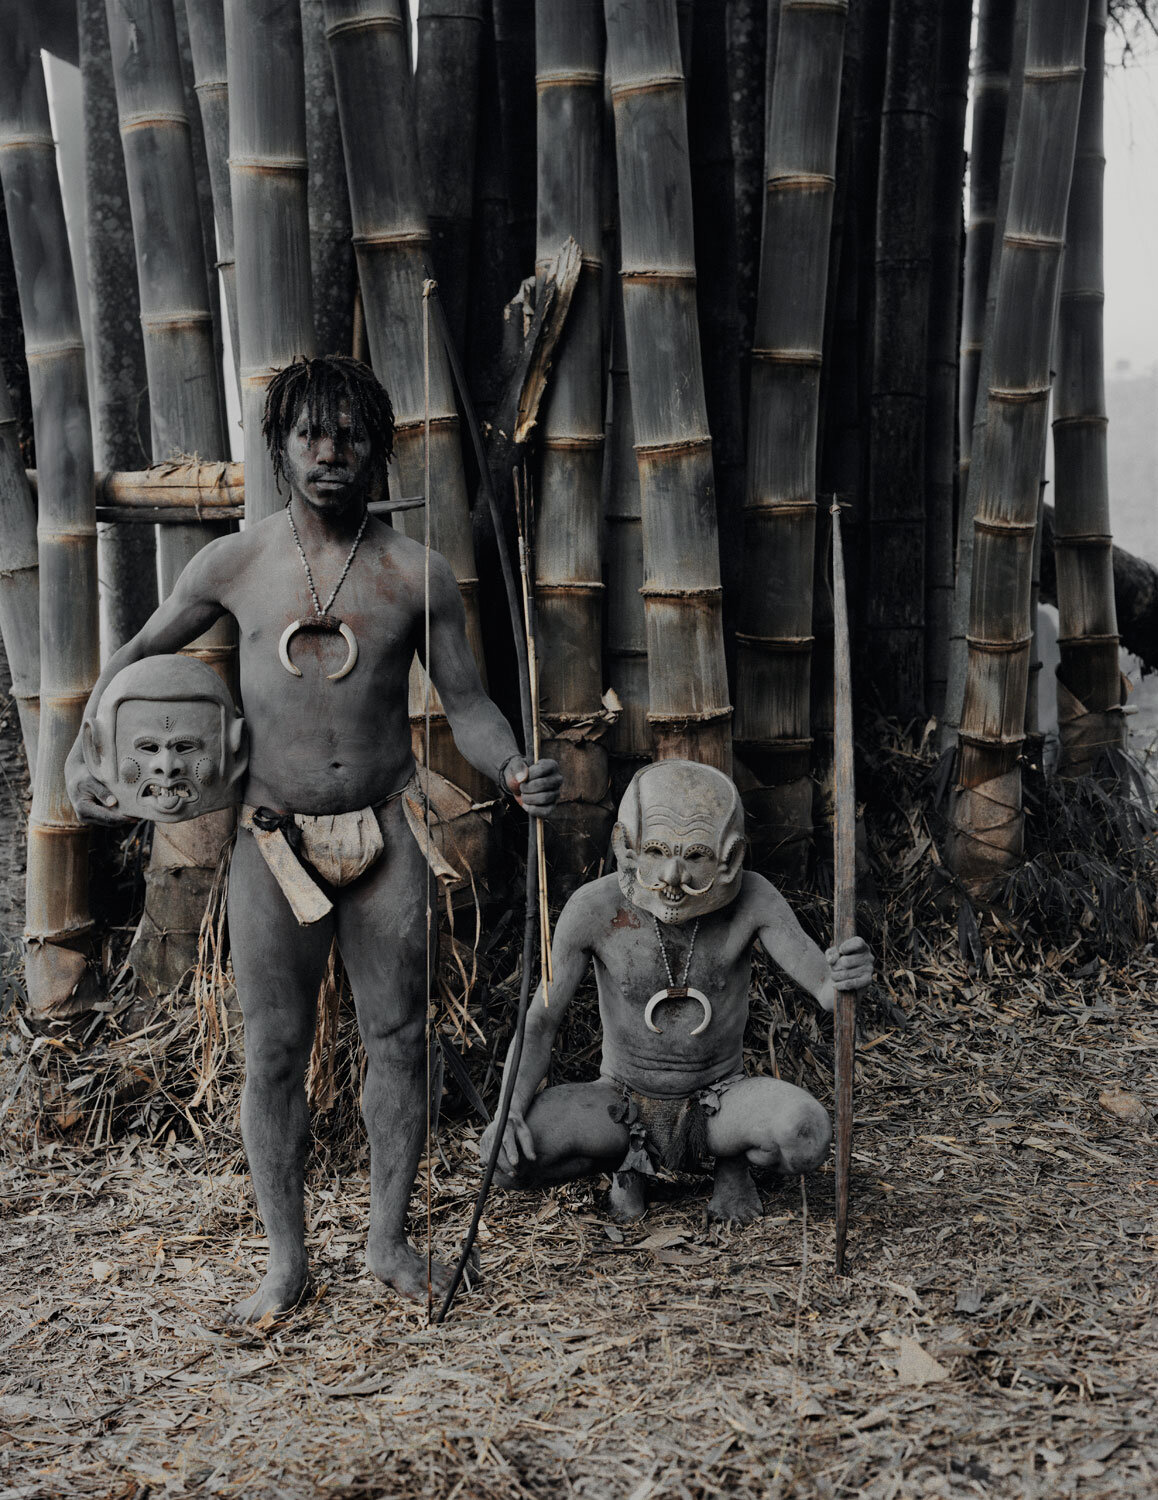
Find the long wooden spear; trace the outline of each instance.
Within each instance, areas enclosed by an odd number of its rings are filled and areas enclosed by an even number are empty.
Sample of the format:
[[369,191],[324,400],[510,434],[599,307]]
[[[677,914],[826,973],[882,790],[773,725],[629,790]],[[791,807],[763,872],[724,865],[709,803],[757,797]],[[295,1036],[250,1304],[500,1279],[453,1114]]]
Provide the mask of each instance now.
[[[850,645],[839,505],[835,499],[831,507],[833,546],[835,813],[834,822],[834,943],[838,946],[856,934],[855,814]],[[847,1234],[853,1114],[853,1077],[855,1054],[856,991],[836,991],[834,1008],[836,1145],[835,1150],[836,1182],[835,1263],[836,1274],[843,1274]]]

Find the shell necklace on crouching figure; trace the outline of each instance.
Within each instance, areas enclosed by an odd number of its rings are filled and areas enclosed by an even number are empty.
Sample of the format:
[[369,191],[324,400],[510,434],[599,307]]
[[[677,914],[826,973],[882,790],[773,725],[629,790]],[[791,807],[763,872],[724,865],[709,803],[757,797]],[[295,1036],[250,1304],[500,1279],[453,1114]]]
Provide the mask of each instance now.
[[653,1018],[655,1009],[663,1000],[692,998],[700,1004],[704,1012],[702,1021],[689,1034],[696,1037],[706,1031],[712,1019],[712,1006],[707,996],[700,990],[687,984],[699,926],[699,918],[695,923],[681,981],[676,984],[669,956],[663,940],[658,920],[653,915],[653,924],[668,980],[668,985],[651,996],[644,1010],[644,1021],[649,1030],[660,1035],[663,1030],[656,1025]]
[[308,630],[340,634],[347,645],[347,660],[338,671],[327,674],[328,680],[338,680],[348,675],[354,668],[358,659],[358,644],[352,629],[337,617],[329,613],[349,571],[367,526],[369,515],[368,509],[364,511],[361,524],[337,581],[324,607],[320,603],[309,563],[300,540],[290,505],[286,504],[286,512],[295,545],[305,571],[309,591],[314,607],[314,614],[291,621],[280,638],[278,652],[282,665],[294,676],[302,676],[301,670],[294,665],[289,654],[289,646],[297,630]]

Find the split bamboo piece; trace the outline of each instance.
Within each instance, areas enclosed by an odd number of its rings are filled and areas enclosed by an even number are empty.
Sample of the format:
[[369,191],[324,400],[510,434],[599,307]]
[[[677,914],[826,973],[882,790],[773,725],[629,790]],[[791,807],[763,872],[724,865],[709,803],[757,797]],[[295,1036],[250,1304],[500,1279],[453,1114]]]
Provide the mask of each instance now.
[[439,280],[439,292],[456,345],[463,347],[466,327],[482,45],[490,20],[487,0],[419,0],[417,20],[418,47],[415,80],[418,143],[423,175],[434,272]]
[[846,0],[781,0],[776,70],[768,119],[764,221],[750,400],[744,548],[744,581],[737,644],[736,742],[754,783],[744,794],[755,858],[795,871],[805,859],[812,826],[810,702],[818,414]]
[[261,428],[266,388],[273,374],[297,357],[314,353],[315,341],[310,268],[302,39],[299,0],[229,0],[226,16],[229,105],[229,157],[236,254],[241,407],[248,481],[246,489],[247,520],[255,521],[277,512],[285,503],[276,486]]
[[[393,487],[411,495],[422,492],[424,384],[422,293],[429,236],[422,200],[406,36],[406,10],[400,0],[326,0],[326,17],[349,180],[356,253],[372,364],[391,395],[396,418]],[[473,538],[449,362],[440,341],[430,348],[431,544],[448,560],[464,597],[467,635],[481,672],[483,665]],[[433,695],[431,765],[478,800],[493,795],[493,785],[460,756],[454,746],[441,704]],[[422,688],[417,666],[411,680],[411,731],[422,734]],[[408,522],[407,533],[421,538],[421,523]]]
[[547,834],[554,871],[564,893],[591,875],[605,854],[610,827],[608,757],[602,743],[602,534],[603,362],[601,176],[604,113],[602,0],[581,0],[563,9],[549,0],[537,0],[535,15],[538,166],[536,275],[548,275],[559,246],[571,236],[579,246],[582,263],[540,417],[541,465],[536,507],[534,590],[541,665],[540,692],[545,723],[553,734],[546,753],[558,761],[565,780]]
[[943,7],[939,51],[936,104],[935,155],[931,201],[929,312],[926,383],[925,487],[927,512],[925,586],[925,681],[928,712],[940,717],[947,689],[955,558],[954,529],[958,471],[956,434],[958,395],[959,284],[962,229],[962,188],[965,166],[964,140],[972,11],[968,5],[956,4]]
[[[85,241],[89,304],[89,369],[95,463],[104,470],[139,470],[151,461],[146,373],[129,196],[119,133],[105,0],[79,0],[77,10],[83,101],[85,172]],[[135,635],[158,604],[156,537],[147,527],[128,528],[114,524],[98,524],[98,565],[102,644],[106,657]]]
[[1104,379],[1103,179],[1104,175],[1103,115],[1106,0],[1090,0],[1084,75],[1073,180],[1070,194],[1055,357],[1057,371],[1054,398],[1055,551],[1059,620],[1058,714],[1061,745],[1059,772],[1064,775],[1090,774],[1107,748],[1120,748],[1124,741],[1118,628],[1114,596]]
[[36,506],[20,459],[17,420],[6,382],[0,377],[0,556],[4,560],[0,575],[0,626],[30,775],[35,773],[39,722],[40,655],[39,628],[39,577]]
[[950,856],[960,876],[982,888],[1008,873],[1021,859],[1024,832],[1019,756],[1024,736],[1030,649],[1030,600],[1033,554],[1050,389],[1050,357],[1081,93],[1088,0],[1031,0],[1018,143],[1001,261],[982,468],[977,498],[966,676]]
[[687,758],[731,770],[730,709],[723,645],[720,578],[710,436],[707,429],[696,305],[689,157],[677,18],[673,0],[605,0],[608,70],[615,117],[625,327],[641,493],[649,681],[649,719],[657,758]]
[[[190,453],[213,457],[224,454],[225,441],[218,352],[215,346],[177,35],[171,7],[146,0],[108,0],[109,33],[133,223],[155,458],[162,461]],[[146,989],[156,992],[172,987],[197,964],[198,933],[223,846],[233,831],[233,813],[226,810],[155,832],[146,882],[145,910],[131,950],[135,973]],[[227,523],[210,521],[164,525],[158,536],[161,596],[167,596],[186,565],[205,544],[228,531]],[[224,618],[185,649],[214,667],[229,683],[237,678],[233,624]]]
[[224,0],[184,0],[195,80],[195,88],[206,147],[213,203],[217,250],[217,265],[224,294],[234,370],[239,379],[239,341],[237,296],[237,272],[234,248],[234,231],[229,159],[230,143],[229,93],[227,71]]
[[98,992],[95,974],[89,963],[88,832],[78,821],[66,789],[64,771],[99,664],[96,546],[92,491],[92,455],[83,345],[41,59],[27,13],[6,2],[0,9],[0,169],[20,297],[41,476],[38,531],[40,588],[40,727],[28,838],[26,904],[26,980],[31,1014],[42,1019],[62,1018],[86,1009]]

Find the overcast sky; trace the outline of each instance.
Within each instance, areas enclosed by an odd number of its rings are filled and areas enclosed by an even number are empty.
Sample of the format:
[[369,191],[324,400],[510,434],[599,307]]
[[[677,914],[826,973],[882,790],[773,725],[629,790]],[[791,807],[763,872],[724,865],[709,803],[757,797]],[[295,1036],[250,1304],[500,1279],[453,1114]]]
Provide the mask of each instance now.
[[1158,364],[1158,47],[1151,43],[1144,55],[1124,66],[1109,69],[1106,84],[1105,129],[1106,160],[1105,227],[1106,315],[1105,328],[1107,369],[1111,374],[1119,361],[1128,361],[1137,372]]

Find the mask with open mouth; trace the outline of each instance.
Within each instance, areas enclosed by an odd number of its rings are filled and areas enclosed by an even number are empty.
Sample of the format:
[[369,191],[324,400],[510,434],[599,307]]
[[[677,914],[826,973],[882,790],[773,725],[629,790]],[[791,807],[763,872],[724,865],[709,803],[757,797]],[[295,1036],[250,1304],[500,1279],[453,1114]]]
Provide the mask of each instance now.
[[183,656],[156,656],[134,663],[115,676],[103,694],[93,718],[84,724],[83,742],[87,769],[116,795],[120,808],[140,818],[168,824],[183,821],[237,803],[248,759],[244,724],[223,681],[205,663]]
[[735,784],[720,771],[696,763],[671,760],[648,766],[636,774],[623,797],[613,837],[620,886],[632,904],[668,924],[689,922],[725,906],[739,893],[745,847],[743,806]]

